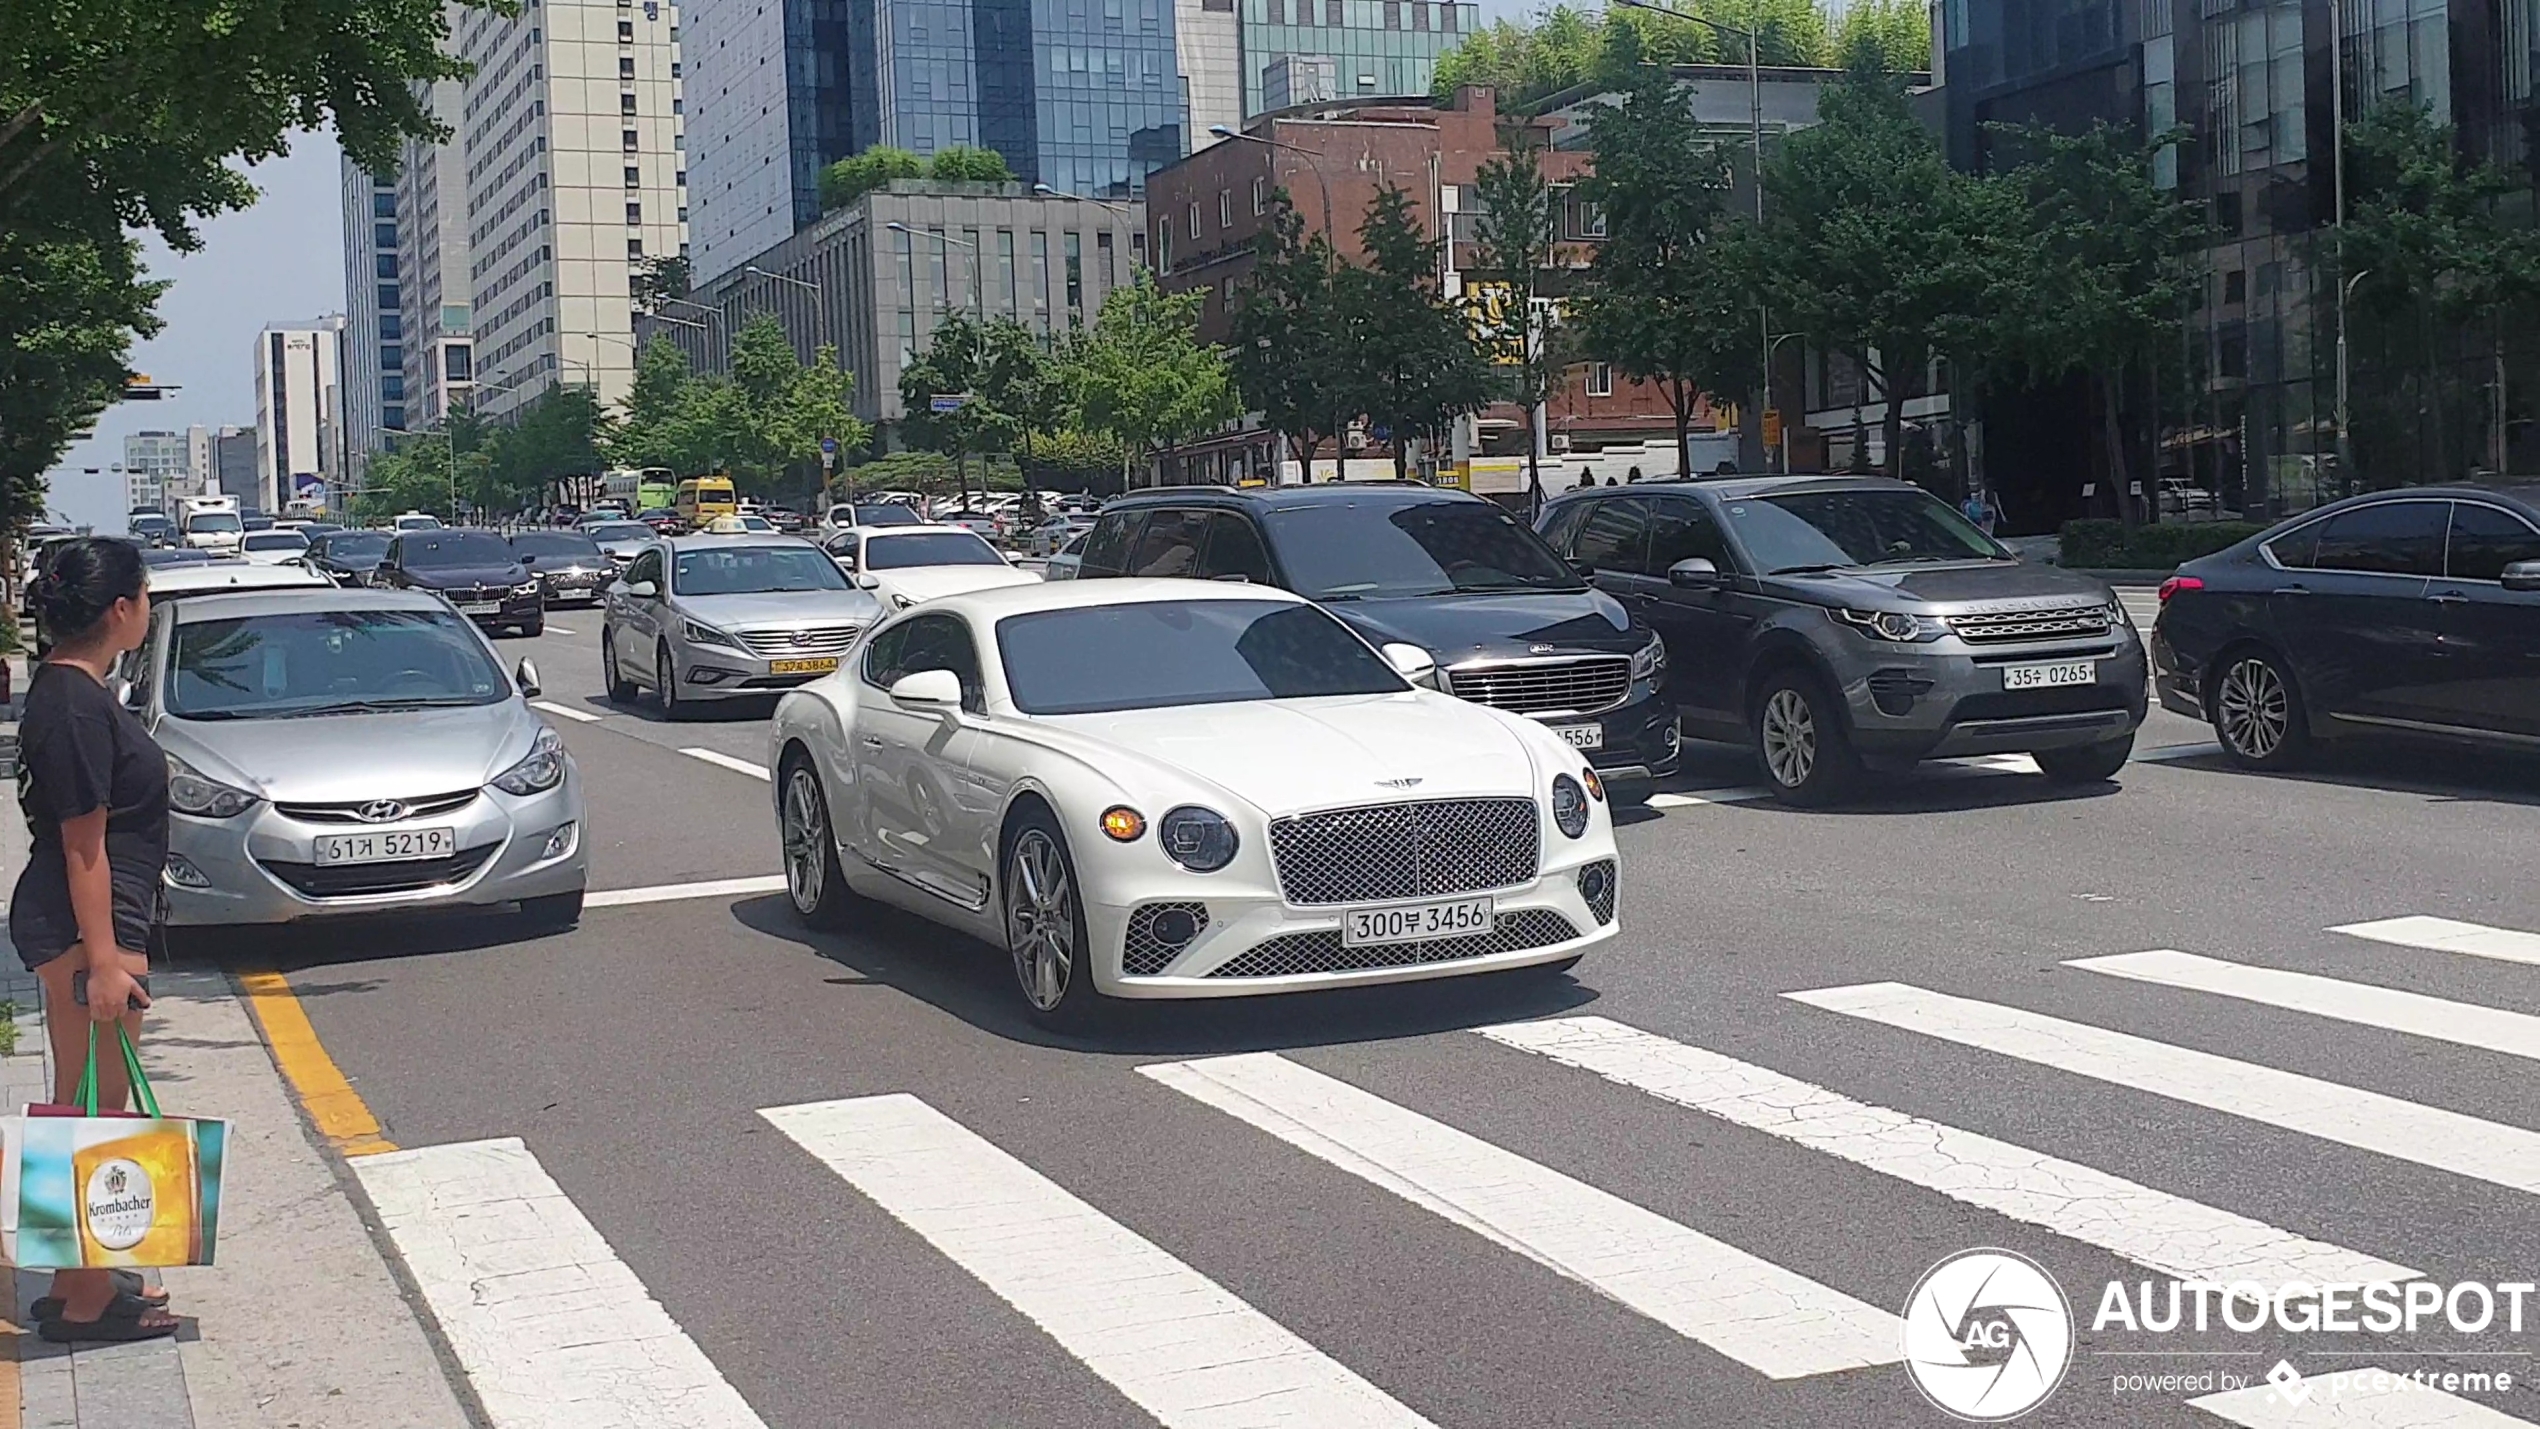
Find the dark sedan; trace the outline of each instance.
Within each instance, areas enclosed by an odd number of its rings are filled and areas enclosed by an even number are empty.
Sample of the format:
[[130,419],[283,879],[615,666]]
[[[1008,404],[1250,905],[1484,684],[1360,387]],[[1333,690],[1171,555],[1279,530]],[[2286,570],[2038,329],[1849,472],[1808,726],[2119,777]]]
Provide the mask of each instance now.
[[2297,767],[2322,739],[2379,733],[2488,748],[2540,749],[2540,486],[2457,486],[2380,492],[2308,512],[2214,555],[2186,563],[2161,589],[2162,609],[2150,644],[2159,698],[2166,708],[2212,723],[2226,757],[2247,768]]
[[448,599],[457,610],[489,628],[511,628],[531,637],[544,633],[543,587],[532,566],[525,564],[501,535],[484,530],[436,528],[396,534],[373,576],[372,585],[433,591]]
[[340,585],[362,586],[371,584],[373,574],[386,554],[392,539],[388,532],[340,530],[311,539],[305,561],[310,567],[330,576]]
[[533,567],[548,605],[575,602],[597,606],[604,588],[614,577],[613,562],[590,535],[572,531],[521,531],[510,536],[509,542],[524,564]]

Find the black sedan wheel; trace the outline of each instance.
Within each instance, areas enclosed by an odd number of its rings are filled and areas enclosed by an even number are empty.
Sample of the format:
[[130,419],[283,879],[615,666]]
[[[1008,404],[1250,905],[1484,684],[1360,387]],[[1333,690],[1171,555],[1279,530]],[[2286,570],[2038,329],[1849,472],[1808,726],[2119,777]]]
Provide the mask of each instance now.
[[2281,770],[2298,767],[2310,754],[2310,733],[2301,697],[2292,676],[2273,653],[2248,646],[2228,653],[2219,664],[2209,700],[2209,716],[2223,751],[2233,763],[2250,769]]

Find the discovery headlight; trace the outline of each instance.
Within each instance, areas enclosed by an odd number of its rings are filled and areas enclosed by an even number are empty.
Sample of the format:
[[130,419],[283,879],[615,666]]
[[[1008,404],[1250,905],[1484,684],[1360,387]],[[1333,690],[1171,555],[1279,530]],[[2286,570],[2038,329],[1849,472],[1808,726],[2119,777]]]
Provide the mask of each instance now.
[[1867,635],[1894,642],[1913,643],[1936,641],[1949,632],[1946,623],[1938,618],[1894,611],[1874,611],[1840,608],[1833,612],[1839,620]]

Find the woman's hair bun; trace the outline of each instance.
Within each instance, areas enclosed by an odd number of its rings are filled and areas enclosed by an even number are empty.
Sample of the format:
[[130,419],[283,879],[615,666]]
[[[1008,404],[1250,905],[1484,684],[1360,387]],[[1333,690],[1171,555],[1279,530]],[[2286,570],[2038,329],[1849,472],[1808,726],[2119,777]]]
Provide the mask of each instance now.
[[146,583],[147,568],[137,547],[130,542],[92,536],[60,541],[46,549],[26,589],[28,602],[54,644],[76,640],[93,630],[119,600],[139,598]]

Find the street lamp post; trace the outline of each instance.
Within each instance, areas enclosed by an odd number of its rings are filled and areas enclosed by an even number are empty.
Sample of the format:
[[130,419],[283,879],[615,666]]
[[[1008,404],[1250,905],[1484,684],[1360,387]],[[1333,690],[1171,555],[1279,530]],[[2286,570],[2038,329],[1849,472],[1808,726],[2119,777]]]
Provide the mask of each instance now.
[[916,229],[896,220],[884,224],[887,229],[912,237],[929,239],[947,247],[958,247],[970,250],[973,271],[972,294],[978,321],[983,328],[987,320],[980,244],[927,229]]
[[814,344],[813,361],[817,362],[819,348],[830,343],[831,332],[826,313],[825,292],[820,284],[766,270],[754,264],[744,265],[743,271],[763,279],[807,290],[812,294],[818,331]]
[[[679,298],[662,297],[655,300],[661,303],[690,309],[699,313],[712,322],[722,338],[722,361],[717,370],[728,369],[730,361],[730,334],[723,312],[718,308]],[[686,321],[685,326],[704,327],[704,323]],[[654,314],[662,320],[677,323],[682,321]],[[709,333],[709,356],[714,351]]]

